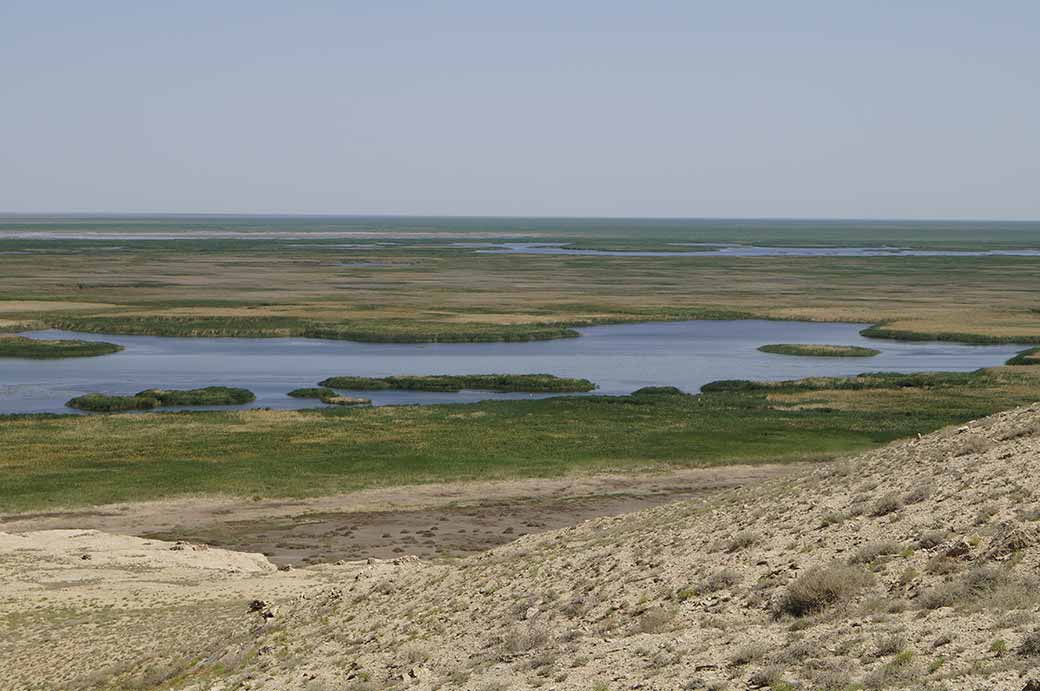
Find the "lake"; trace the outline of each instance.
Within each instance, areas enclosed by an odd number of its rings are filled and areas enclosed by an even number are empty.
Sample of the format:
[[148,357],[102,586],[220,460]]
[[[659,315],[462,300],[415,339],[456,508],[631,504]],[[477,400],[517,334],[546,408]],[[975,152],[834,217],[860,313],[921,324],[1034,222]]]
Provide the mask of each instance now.
[[908,257],[964,257],[1007,256],[1030,257],[1040,256],[1040,249],[946,250],[921,250],[888,246],[868,247],[782,247],[743,245],[722,243],[668,243],[677,247],[697,247],[693,250],[606,250],[573,248],[561,243],[470,243],[452,243],[458,247],[470,248],[481,254],[534,254],[549,255],[647,257]]
[[[776,380],[818,376],[850,375],[867,371],[967,371],[1000,364],[1027,345],[972,346],[947,343],[904,342],[864,338],[858,333],[864,324],[747,320],[725,321],[706,320],[598,326],[580,329],[581,338],[515,343],[429,344],[376,344],[297,338],[189,338],[84,334],[51,330],[23,334],[41,338],[80,338],[120,343],[126,350],[109,356],[60,360],[32,360],[0,358],[0,413],[72,412],[63,405],[68,399],[91,391],[126,395],[147,388],[193,388],[214,385],[243,386],[257,393],[256,403],[243,407],[300,408],[320,405],[314,400],[289,398],[286,392],[337,375],[382,376],[408,374],[550,373],[565,377],[585,377],[599,385],[598,394],[620,395],[645,386],[675,386],[694,393],[705,383],[721,379],[753,379]],[[532,398],[540,396],[522,393],[378,391],[364,394],[376,405],[419,403],[472,402],[477,400]],[[883,351],[873,358],[808,358],[760,353],[756,347],[772,343],[810,343],[863,345]]]

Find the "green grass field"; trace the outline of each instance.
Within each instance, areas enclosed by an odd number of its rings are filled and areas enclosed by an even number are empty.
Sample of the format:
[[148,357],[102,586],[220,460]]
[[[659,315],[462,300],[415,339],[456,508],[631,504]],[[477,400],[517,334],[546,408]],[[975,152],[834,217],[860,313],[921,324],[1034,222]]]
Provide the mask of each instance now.
[[271,497],[323,495],[362,488],[437,481],[557,476],[606,470],[630,472],[684,466],[827,459],[1040,399],[1040,373],[1033,367],[1003,367],[972,374],[806,380],[776,385],[730,384],[694,397],[665,389],[621,397],[594,396],[452,405],[277,411],[266,410],[83,416],[19,416],[0,418],[0,468],[5,480],[0,487],[0,511],[33,510],[199,494]]

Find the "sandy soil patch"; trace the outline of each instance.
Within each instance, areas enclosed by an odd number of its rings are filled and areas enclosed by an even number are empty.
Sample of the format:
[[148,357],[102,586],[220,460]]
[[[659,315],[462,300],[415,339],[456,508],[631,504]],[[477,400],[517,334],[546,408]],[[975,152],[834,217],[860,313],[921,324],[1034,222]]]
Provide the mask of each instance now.
[[119,307],[117,305],[108,303],[61,301],[42,301],[26,300],[6,301],[0,300],[0,314],[7,314],[37,312],[72,311],[102,309]]

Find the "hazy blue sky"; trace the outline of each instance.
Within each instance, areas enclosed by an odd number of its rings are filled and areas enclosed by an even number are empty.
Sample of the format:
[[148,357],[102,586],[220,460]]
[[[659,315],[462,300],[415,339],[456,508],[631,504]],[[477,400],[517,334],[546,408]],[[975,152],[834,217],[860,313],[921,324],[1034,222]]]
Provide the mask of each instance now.
[[299,2],[248,0],[153,2],[0,0],[0,211],[204,211],[552,215],[1040,218],[1040,1],[1018,1],[628,1],[591,0]]

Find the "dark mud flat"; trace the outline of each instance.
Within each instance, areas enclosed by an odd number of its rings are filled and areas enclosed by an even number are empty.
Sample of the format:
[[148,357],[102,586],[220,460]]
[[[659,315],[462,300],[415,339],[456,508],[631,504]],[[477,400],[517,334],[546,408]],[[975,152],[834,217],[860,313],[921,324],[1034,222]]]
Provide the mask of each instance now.
[[411,510],[344,512],[308,514],[281,519],[232,520],[227,523],[200,528],[148,533],[143,537],[172,541],[182,540],[231,550],[263,553],[276,565],[302,565],[371,558],[388,559],[405,555],[415,555],[424,559],[456,557],[493,548],[527,534],[563,528],[596,517],[618,515],[669,502],[692,498],[709,493],[709,489],[688,486],[649,494],[632,494],[519,501],[497,501],[464,506]]
[[437,484],[370,490],[332,497],[296,500],[194,499],[112,505],[80,510],[0,515],[0,530],[10,532],[62,528],[94,529],[170,541],[180,540],[240,551],[263,553],[280,566],[417,555],[424,559],[453,558],[485,550],[529,534],[571,526],[596,517],[617,515],[684,499],[705,497],[718,490],[755,483],[804,468],[806,464],[788,464],[685,469],[665,474],[632,475],[601,475],[569,478]]

